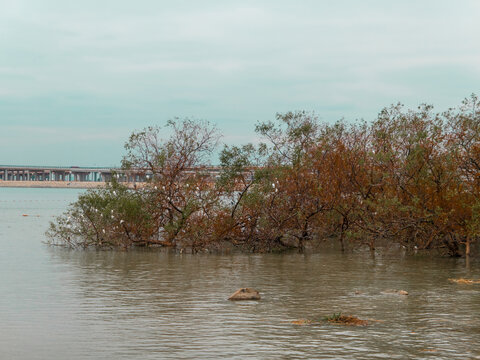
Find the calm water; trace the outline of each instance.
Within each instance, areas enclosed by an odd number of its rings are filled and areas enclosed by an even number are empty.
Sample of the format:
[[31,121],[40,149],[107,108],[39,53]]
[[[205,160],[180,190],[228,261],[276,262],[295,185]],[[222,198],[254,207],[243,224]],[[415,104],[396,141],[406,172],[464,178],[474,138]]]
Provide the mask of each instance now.
[[[44,232],[53,216],[60,214],[80,192],[72,189],[0,189],[0,359],[210,359],[219,358],[302,359],[329,358],[360,359],[391,358],[395,359],[434,358],[480,359],[480,285],[455,285],[447,280],[455,277],[480,278],[480,264],[474,261],[467,266],[463,259],[400,258],[394,255],[372,258],[365,255],[343,255],[336,253],[301,255],[190,255],[140,251],[120,252],[70,251],[45,245]],[[369,327],[349,327],[326,324],[299,326],[290,322],[300,319],[317,319],[339,311],[366,319],[377,319]],[[255,287],[264,297],[260,302],[235,303],[224,300],[236,289],[245,286]],[[381,294],[385,289],[405,289],[411,294],[407,297]]]

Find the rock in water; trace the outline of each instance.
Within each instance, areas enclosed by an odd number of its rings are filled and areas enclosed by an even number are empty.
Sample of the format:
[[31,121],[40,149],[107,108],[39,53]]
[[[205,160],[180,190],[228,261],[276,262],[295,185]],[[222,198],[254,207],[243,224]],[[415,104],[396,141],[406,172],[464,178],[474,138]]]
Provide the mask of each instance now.
[[260,300],[261,298],[258,291],[255,290],[250,288],[241,288],[232,294],[232,295],[227,299],[232,301],[245,300]]

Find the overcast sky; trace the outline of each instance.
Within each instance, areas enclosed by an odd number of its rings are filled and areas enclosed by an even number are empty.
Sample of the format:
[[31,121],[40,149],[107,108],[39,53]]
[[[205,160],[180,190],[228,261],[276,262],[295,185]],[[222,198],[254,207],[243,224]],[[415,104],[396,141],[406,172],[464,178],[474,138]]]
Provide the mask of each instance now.
[[275,113],[296,110],[314,110],[324,121],[333,122],[344,116],[349,122],[359,118],[373,120],[384,105],[400,101],[411,107],[423,102],[432,103],[439,111],[454,106],[473,92],[480,93],[480,0],[430,1],[343,0],[241,1],[81,0],[0,0],[0,164],[103,166],[113,166],[120,163],[124,143],[131,131],[155,124],[162,124],[174,116],[206,119],[216,123],[225,135],[224,142],[243,143],[256,140],[254,126],[257,121],[273,119]]

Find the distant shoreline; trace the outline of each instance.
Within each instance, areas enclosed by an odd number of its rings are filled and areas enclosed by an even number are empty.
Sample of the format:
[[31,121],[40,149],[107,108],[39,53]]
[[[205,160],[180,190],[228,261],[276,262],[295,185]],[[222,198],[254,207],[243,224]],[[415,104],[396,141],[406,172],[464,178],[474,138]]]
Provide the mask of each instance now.
[[[0,180],[0,187],[31,188],[63,188],[86,189],[96,189],[105,187],[106,183],[104,182],[91,182],[69,181],[4,181]],[[135,183],[128,183],[128,186],[132,188],[135,187]],[[136,183],[136,186],[141,187],[145,184],[142,183]]]

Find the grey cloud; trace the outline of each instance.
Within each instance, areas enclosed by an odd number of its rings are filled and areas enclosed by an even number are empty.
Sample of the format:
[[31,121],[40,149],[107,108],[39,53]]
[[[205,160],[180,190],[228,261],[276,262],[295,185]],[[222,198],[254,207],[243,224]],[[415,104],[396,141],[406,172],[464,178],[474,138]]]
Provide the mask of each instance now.
[[[478,1],[453,2],[449,1],[301,1],[126,1],[0,0],[0,118],[0,126],[10,123],[67,127],[96,124],[101,129],[113,129],[118,126],[134,129],[175,116],[195,116],[217,121],[227,136],[254,137],[252,129],[256,120],[271,118],[277,112],[299,109],[314,110],[328,122],[344,116],[351,120],[362,117],[372,119],[381,107],[397,100],[415,104],[430,99],[440,108],[456,105],[457,99],[479,91],[480,49],[476,46],[480,25],[472,15],[480,10]],[[25,135],[24,141],[34,143],[38,140]],[[111,151],[109,157],[118,159],[120,155]]]

